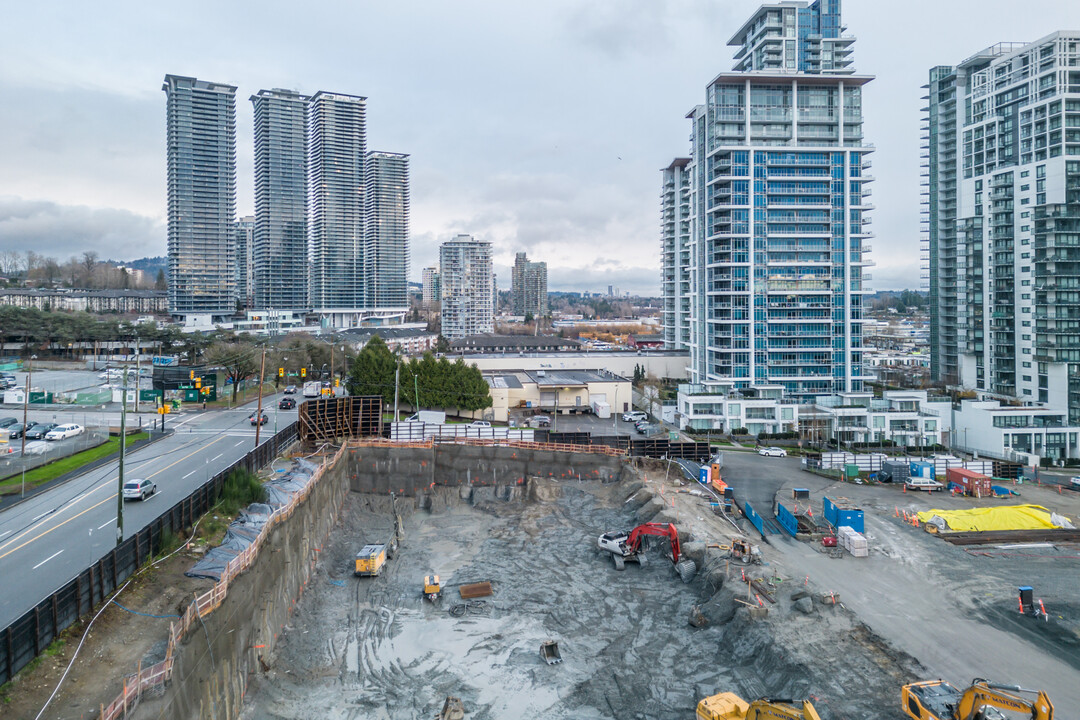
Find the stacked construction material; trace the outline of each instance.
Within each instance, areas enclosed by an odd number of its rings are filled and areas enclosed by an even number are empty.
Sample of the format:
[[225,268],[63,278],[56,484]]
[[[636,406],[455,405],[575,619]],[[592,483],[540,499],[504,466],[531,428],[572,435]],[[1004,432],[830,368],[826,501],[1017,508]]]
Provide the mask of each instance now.
[[849,526],[844,525],[839,527],[837,535],[840,546],[851,553],[855,557],[868,557],[868,547],[866,538],[859,532],[856,531]]

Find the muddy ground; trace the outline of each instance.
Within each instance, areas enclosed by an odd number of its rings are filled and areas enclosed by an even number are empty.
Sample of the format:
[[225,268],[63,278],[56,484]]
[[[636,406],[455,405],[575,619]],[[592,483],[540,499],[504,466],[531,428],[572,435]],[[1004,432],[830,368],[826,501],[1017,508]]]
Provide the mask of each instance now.
[[[806,592],[803,577],[782,577],[773,566],[755,566],[750,573],[761,576],[777,600],[764,619],[752,619],[750,609],[733,598],[746,599],[741,568],[727,568],[714,550],[688,544],[704,567],[690,584],[682,583],[657,543],[647,564],[619,571],[596,548],[596,537],[605,530],[630,527],[660,511],[662,520],[673,514],[696,539],[722,544],[733,531],[690,494],[671,498],[679,483],[669,484],[666,499],[643,505],[657,489],[638,492],[628,483],[556,483],[532,480],[529,489],[500,500],[489,492],[462,501],[455,490],[436,499],[433,509],[406,513],[404,543],[381,577],[356,579],[351,574],[352,555],[366,542],[384,540],[392,528],[386,499],[350,493],[339,527],[321,553],[315,578],[299,604],[269,671],[250,685],[244,718],[432,718],[448,694],[463,698],[469,720],[512,718],[691,718],[700,698],[727,690],[746,696],[813,697],[822,718],[898,717],[898,687],[923,670],[908,656],[892,651],[844,608],[803,599],[797,611],[790,597]],[[489,580],[496,590],[484,606],[457,617],[449,611],[461,602],[458,584]],[[434,570],[448,587],[443,601],[434,606],[421,599],[422,577]],[[540,642],[558,640],[565,662],[549,667],[538,656]],[[692,607],[701,604],[709,626],[696,628],[688,623]]]

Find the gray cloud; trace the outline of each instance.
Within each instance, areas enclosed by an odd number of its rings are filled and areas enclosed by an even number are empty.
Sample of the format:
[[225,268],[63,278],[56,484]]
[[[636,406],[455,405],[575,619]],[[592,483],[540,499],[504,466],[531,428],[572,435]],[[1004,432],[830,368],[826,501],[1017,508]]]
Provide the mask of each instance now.
[[62,262],[69,256],[78,255],[87,250],[96,250],[101,257],[122,260],[165,254],[165,226],[159,221],[121,209],[63,205],[46,201],[32,201],[10,196],[0,196],[0,244],[3,248],[24,251],[30,250],[55,257]]
[[[121,258],[139,226],[158,228],[145,236],[149,254],[162,252],[165,203],[164,96],[159,90],[164,73],[182,73],[237,85],[238,214],[252,213],[251,93],[270,86],[368,95],[370,147],[411,153],[413,177],[413,277],[437,258],[437,245],[458,231],[479,234],[494,242],[497,265],[506,268],[518,249],[548,263],[553,284],[591,277],[606,291],[608,272],[623,272],[628,279],[609,283],[650,293],[659,290],[659,168],[688,151],[686,111],[703,100],[707,82],[731,66],[731,50],[723,44],[761,1],[554,0],[530,5],[482,0],[307,4],[266,0],[258,5],[192,0],[184,6],[129,2],[107,7],[79,3],[22,3],[5,9],[10,27],[48,29],[9,34],[0,48],[0,195],[45,200],[56,208],[37,220],[41,253],[64,255],[82,223],[70,223],[81,213],[93,222],[96,242],[120,244],[98,252]],[[1051,0],[1027,0],[1021,13],[1006,0],[909,1],[901,11],[880,2],[850,0],[844,4],[845,23],[854,36],[857,71],[878,76],[865,90],[866,139],[874,144],[874,289],[918,285],[920,87],[933,65],[955,63],[1000,40],[1033,40],[1057,29],[1080,26],[1080,4]],[[207,32],[205,18],[235,32]],[[0,225],[0,244],[9,244],[11,224]],[[319,33],[297,33],[297,27],[319,27]]]

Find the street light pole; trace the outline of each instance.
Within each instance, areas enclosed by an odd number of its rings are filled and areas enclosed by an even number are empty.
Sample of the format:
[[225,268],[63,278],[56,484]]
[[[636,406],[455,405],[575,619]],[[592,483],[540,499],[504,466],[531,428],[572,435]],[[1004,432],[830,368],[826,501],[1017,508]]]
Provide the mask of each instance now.
[[121,411],[120,438],[120,450],[118,468],[117,517],[116,545],[119,546],[123,540],[123,497],[124,475],[124,466],[126,443],[126,398],[128,382],[127,383],[128,373],[125,367],[122,389],[122,397],[123,401]]
[[256,425],[255,448],[258,449],[261,427],[262,411],[263,382],[265,367],[265,355],[266,349],[263,345],[259,380],[258,403],[258,408],[256,416]]
[[34,354],[30,356],[24,396],[24,406],[23,429],[21,448],[21,456],[25,468],[25,455],[26,435],[27,423],[28,401],[31,386],[32,368],[32,361],[38,357]]

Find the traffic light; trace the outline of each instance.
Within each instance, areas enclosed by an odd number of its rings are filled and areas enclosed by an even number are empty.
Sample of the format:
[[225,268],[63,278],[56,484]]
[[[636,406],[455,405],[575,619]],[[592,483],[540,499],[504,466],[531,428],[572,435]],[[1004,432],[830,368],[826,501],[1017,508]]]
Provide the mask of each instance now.
[[334,386],[337,387],[341,386],[340,385],[340,379],[336,378],[335,378],[334,382]]
[[202,388],[201,387],[202,378],[201,377],[199,378],[195,378],[195,385],[196,389]]
[[195,372],[194,370],[190,370],[189,373],[189,378],[190,380],[194,380],[195,378]]
[[285,373],[284,368],[279,368],[278,376],[280,377],[284,377]]
[[302,378],[306,378],[306,368],[301,368],[300,374]]

